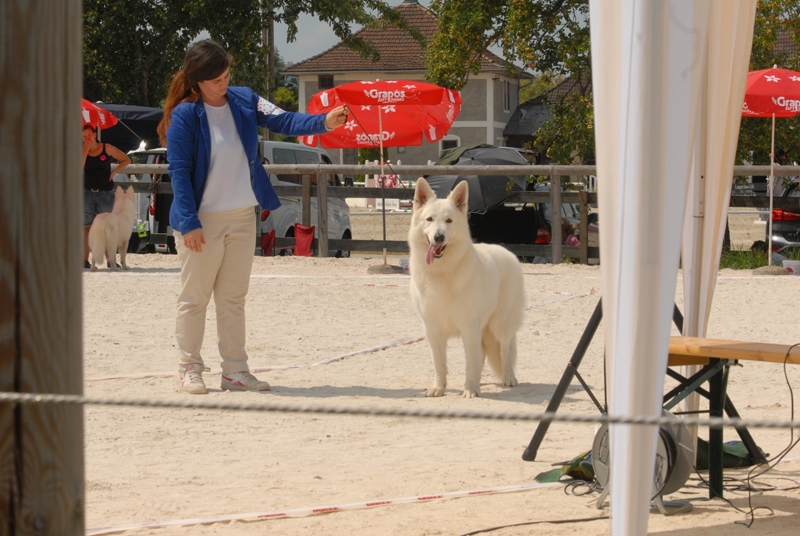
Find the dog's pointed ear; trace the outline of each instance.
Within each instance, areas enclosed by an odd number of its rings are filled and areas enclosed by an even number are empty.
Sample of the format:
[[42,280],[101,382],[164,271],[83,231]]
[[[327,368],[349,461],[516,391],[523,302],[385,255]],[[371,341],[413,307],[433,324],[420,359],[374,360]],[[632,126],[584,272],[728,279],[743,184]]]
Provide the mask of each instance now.
[[135,192],[132,186],[129,186],[127,190],[125,191],[125,195],[131,198],[131,199],[135,199]]
[[420,208],[426,203],[436,198],[435,194],[428,183],[424,178],[420,177],[417,181],[415,189],[415,193],[413,203],[414,210],[418,210]]
[[123,191],[121,187],[122,186],[117,186],[115,192],[115,198],[118,198],[122,196],[124,192]]
[[456,206],[462,214],[466,215],[468,207],[468,184],[464,179],[458,183],[448,197]]

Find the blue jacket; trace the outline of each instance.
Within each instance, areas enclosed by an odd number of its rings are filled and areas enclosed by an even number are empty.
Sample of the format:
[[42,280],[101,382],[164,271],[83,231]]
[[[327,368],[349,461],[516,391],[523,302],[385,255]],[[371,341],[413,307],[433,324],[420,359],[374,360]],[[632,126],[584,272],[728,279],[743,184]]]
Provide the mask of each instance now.
[[[170,211],[170,224],[174,230],[185,233],[202,227],[197,214],[206,184],[210,165],[210,130],[202,99],[195,102],[184,102],[175,107],[171,115],[167,135],[168,172],[172,183],[174,198]],[[280,202],[263,167],[258,154],[258,126],[285,135],[299,136],[325,133],[324,114],[315,115],[285,112],[262,98],[246,87],[228,87],[227,98],[249,164],[251,183],[256,198],[263,209],[274,210],[280,206]]]

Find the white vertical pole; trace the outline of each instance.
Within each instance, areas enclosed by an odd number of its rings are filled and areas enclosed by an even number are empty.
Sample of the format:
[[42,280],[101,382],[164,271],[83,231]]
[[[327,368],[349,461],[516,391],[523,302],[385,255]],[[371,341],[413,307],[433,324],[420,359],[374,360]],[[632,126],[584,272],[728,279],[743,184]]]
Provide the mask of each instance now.
[[379,118],[379,129],[380,151],[381,173],[381,180],[382,208],[383,232],[383,257],[384,265],[388,264],[387,263],[386,234],[386,225],[385,214],[386,210],[385,205],[385,199],[384,190],[385,186],[384,159],[383,155],[382,122],[381,106],[378,104]]
[[770,172],[769,185],[768,183],[770,201],[769,212],[768,250],[768,266],[772,266],[772,245],[773,223],[773,193],[774,171],[774,153],[775,131],[775,115],[773,112],[772,117],[772,128],[771,135]]

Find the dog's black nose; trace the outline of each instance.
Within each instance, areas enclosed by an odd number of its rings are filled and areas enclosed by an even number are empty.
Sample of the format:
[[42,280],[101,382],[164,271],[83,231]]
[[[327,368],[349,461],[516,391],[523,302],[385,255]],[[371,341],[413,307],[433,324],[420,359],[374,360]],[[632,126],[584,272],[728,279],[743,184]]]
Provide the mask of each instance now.
[[434,241],[436,244],[440,244],[444,242],[445,238],[444,234],[440,233],[436,233],[434,236]]

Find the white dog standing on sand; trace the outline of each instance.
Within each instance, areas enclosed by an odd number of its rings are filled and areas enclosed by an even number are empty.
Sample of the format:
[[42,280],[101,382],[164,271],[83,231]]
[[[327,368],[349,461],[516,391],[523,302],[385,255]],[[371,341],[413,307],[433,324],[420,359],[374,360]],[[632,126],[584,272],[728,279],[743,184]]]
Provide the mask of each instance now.
[[516,335],[522,321],[524,309],[524,287],[522,270],[515,255],[499,245],[473,244],[467,222],[468,184],[461,181],[446,199],[438,199],[425,179],[421,178],[417,181],[409,236],[411,288],[412,300],[423,321],[432,356],[435,371],[433,384],[426,395],[436,397],[445,395],[447,370],[446,353],[448,338],[460,336],[463,342],[466,364],[465,398],[479,397],[481,373],[486,355],[492,369],[506,387],[517,385],[514,369],[517,354]]
[[132,185],[124,193],[121,187],[117,186],[115,193],[115,201],[111,213],[103,213],[96,216],[90,229],[88,239],[92,256],[91,271],[96,271],[98,264],[102,265],[103,254],[107,256],[111,270],[119,270],[116,261],[116,251],[119,250],[122,268],[127,270],[126,259],[127,248],[135,219],[135,193]]

